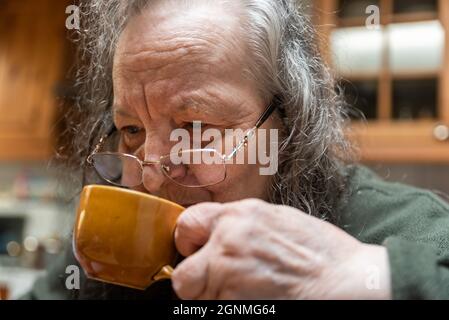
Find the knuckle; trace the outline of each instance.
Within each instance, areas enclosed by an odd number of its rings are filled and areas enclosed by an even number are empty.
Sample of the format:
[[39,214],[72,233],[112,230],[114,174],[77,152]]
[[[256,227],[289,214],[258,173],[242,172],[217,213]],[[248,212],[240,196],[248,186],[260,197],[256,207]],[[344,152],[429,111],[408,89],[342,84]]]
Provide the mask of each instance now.
[[216,237],[216,241],[220,243],[221,249],[225,255],[231,256],[236,255],[244,250],[243,243],[247,243],[252,234],[253,230],[250,223],[245,219],[240,219],[236,217],[227,217],[222,220],[220,224],[217,228]]
[[186,212],[181,213],[177,220],[177,225],[178,229],[184,230],[187,229],[190,223],[191,217],[192,215],[190,211],[188,212],[184,211]]
[[223,218],[223,219],[217,228],[216,235],[216,239],[220,244],[226,248],[232,248],[237,245],[235,240],[239,238],[238,233],[238,229],[241,229],[235,225],[238,223],[237,219],[226,217],[228,218]]
[[246,206],[251,209],[254,209],[259,210],[268,204],[264,201],[260,199],[254,198],[249,198],[244,201],[245,206]]
[[185,212],[180,215],[177,221],[177,227],[179,230],[179,232],[186,232],[193,228],[203,227],[202,226],[202,221],[203,220],[199,219],[199,215],[195,210],[191,210]]

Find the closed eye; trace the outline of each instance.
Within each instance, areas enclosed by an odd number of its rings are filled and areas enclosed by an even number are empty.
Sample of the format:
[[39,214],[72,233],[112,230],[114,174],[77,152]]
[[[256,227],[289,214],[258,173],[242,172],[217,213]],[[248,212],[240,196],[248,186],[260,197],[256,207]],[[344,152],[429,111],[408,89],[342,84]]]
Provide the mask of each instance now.
[[141,132],[142,129],[136,126],[126,126],[122,128],[121,127],[120,131],[126,134],[133,135],[135,135]]
[[122,141],[124,144],[124,146],[128,152],[133,153],[145,142],[145,130],[137,126],[135,126],[129,125],[131,126],[126,126],[120,129],[121,137],[122,137]]

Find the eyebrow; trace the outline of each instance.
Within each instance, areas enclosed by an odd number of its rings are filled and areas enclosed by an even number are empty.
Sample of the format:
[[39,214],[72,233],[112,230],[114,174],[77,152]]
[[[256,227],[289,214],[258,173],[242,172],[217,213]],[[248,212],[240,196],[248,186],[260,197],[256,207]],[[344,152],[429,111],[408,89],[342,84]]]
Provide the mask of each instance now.
[[[187,97],[179,110],[182,112],[194,112],[198,114],[210,114],[219,115],[224,112],[225,106],[228,107],[229,105],[221,97],[215,96],[211,98],[209,97],[204,97],[191,96]],[[200,109],[196,108],[199,107]]]

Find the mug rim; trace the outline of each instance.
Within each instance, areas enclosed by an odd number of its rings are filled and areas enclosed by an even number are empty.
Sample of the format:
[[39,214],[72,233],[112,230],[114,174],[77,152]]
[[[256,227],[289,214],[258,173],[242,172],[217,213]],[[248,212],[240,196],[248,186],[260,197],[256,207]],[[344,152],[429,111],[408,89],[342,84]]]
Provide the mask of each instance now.
[[83,191],[87,191],[89,189],[102,189],[118,191],[123,192],[134,195],[135,196],[141,196],[149,198],[149,199],[163,202],[165,204],[170,205],[176,207],[181,210],[185,210],[186,209],[182,206],[172,201],[153,195],[138,191],[129,189],[122,188],[114,186],[103,185],[95,184],[89,184],[91,185],[87,185],[82,189],[87,189]]

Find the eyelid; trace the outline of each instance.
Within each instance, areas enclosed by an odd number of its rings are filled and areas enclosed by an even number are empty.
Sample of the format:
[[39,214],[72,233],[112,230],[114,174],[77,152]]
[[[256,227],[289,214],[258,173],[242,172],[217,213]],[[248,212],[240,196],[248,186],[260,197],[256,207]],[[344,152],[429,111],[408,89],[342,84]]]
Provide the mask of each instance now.
[[[136,135],[143,132],[144,129],[138,126],[132,125],[126,125],[128,126],[124,126],[118,130],[127,134],[132,135]],[[127,130],[132,128],[132,129],[136,129],[136,132],[131,132]]]
[[114,121],[115,126],[119,132],[125,128],[130,127],[135,127],[141,129],[143,129],[143,126],[134,122],[126,121],[122,121],[118,120],[120,121]]
[[[119,129],[120,135],[123,140],[122,141],[127,147],[130,152],[128,152],[133,154],[143,145],[145,140],[145,136],[144,129],[138,126],[130,125],[122,127],[123,128]],[[129,132],[125,129],[129,128],[133,128],[133,127],[139,130],[136,132]]]
[[117,129],[117,130],[121,130],[121,128],[123,128],[127,126],[130,126],[143,127],[141,123],[138,119],[133,118],[120,115],[116,113],[113,118],[113,121]]

